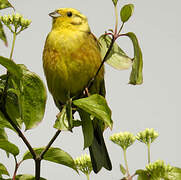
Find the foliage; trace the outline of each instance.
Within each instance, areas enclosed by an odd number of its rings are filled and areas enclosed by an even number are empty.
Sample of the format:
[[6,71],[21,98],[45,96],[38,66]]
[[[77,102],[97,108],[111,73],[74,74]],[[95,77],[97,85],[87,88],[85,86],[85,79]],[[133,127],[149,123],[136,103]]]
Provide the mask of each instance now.
[[86,98],[84,98],[73,101],[73,104],[77,106],[79,108],[83,110],[93,116],[101,120],[108,126],[111,128],[113,123],[111,117],[111,111],[107,104],[107,103],[104,97],[100,95],[96,94],[94,95],[92,95]]
[[132,15],[133,14],[134,6],[133,4],[128,4],[124,6],[123,6],[120,12],[121,19],[123,23],[127,22]]
[[[120,48],[116,42],[115,42],[107,58],[106,63],[113,67],[114,68],[120,70],[128,69],[132,66],[133,62],[131,58],[128,57],[124,51]],[[105,55],[110,46],[111,42],[111,37],[107,35],[102,35],[99,39],[99,41],[101,45],[101,55],[103,59]]]
[[[76,172],[77,170],[77,169],[75,165],[74,161],[70,155],[64,151],[59,148],[51,147],[49,149],[43,157],[43,159],[48,161],[64,165],[69,167],[75,170]],[[32,155],[29,151],[25,153],[23,157],[23,160],[32,159],[33,159]],[[44,149],[44,147],[42,148],[37,148],[33,150],[35,151],[37,155],[40,155],[41,153]]]
[[[66,152],[60,148],[51,146],[61,131],[72,131],[76,127],[81,127],[84,138],[84,149],[90,147],[93,142],[94,135],[93,122],[99,122],[102,132],[109,126],[112,130],[113,125],[112,114],[111,110],[105,98],[98,94],[89,95],[89,90],[94,82],[99,71],[105,62],[114,68],[121,70],[132,68],[129,79],[129,83],[133,85],[139,85],[143,83],[143,74],[142,76],[143,63],[142,52],[136,35],[132,32],[122,34],[123,25],[128,22],[133,14],[134,8],[134,4],[128,4],[122,7],[120,11],[120,17],[121,25],[119,28],[118,9],[119,0],[112,0],[114,6],[116,22],[114,30],[109,30],[100,36],[99,42],[101,54],[103,61],[97,72],[87,85],[79,97],[70,97],[66,103],[60,107],[60,112],[56,117],[54,127],[57,131],[46,147],[33,148],[24,135],[22,131],[22,125],[24,124],[26,130],[30,130],[38,126],[43,119],[46,105],[47,94],[44,83],[36,73],[32,72],[24,65],[17,64],[13,60],[13,54],[16,37],[31,25],[31,20],[23,18],[23,15],[16,13],[16,14],[0,16],[0,38],[7,47],[7,38],[3,27],[5,26],[10,30],[13,35],[12,47],[11,49],[10,58],[0,56],[0,63],[8,72],[0,76],[0,149],[5,151],[8,157],[11,155],[15,158],[15,170],[13,175],[13,179],[21,180],[44,179],[40,177],[40,165],[42,160],[48,161],[66,166],[78,172],[78,170],[82,171],[88,179],[92,169],[91,158],[87,155],[83,155],[75,160]],[[123,149],[125,164],[125,168],[121,163],[120,169],[125,179],[130,178],[130,180],[137,175],[139,180],[144,180],[149,178],[151,180],[158,180],[162,179],[169,180],[179,180],[181,177],[181,169],[173,166],[167,165],[162,161],[150,162],[150,146],[159,135],[152,129],[146,129],[135,136],[131,133],[127,132],[122,132],[114,134],[110,137],[111,141],[119,145]],[[145,169],[139,169],[131,176],[129,172],[128,164],[126,154],[127,148],[134,144],[136,139],[146,145],[148,150],[148,164]],[[15,132],[24,142],[28,149],[19,163],[17,157],[21,149],[9,141],[6,132],[6,128]],[[18,169],[22,162],[28,159],[33,159],[35,162],[36,175],[21,174],[17,175]],[[129,38],[133,45],[134,57],[130,58],[120,47],[116,40],[125,36]],[[4,175],[10,176],[10,174],[5,166],[0,163],[0,179],[4,179]],[[0,0],[0,10],[14,7],[6,0]],[[74,119],[74,112],[78,112],[80,119]]]

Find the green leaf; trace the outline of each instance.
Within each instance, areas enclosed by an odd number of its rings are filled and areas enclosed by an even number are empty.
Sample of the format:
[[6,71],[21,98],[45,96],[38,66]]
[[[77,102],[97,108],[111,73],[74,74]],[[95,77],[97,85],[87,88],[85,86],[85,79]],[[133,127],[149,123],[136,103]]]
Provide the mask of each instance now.
[[4,139],[7,140],[8,138],[7,134],[6,134],[5,130],[0,128],[0,139]]
[[127,22],[132,15],[134,10],[134,5],[132,4],[128,4],[124,6],[123,6],[120,12],[121,19],[123,23]]
[[[111,66],[116,69],[121,70],[129,69],[132,65],[133,64],[132,59],[129,58],[126,54],[117,44],[118,43],[114,43],[114,44],[111,51],[110,52],[107,58],[106,63],[110,65]],[[111,42],[112,41],[110,36],[106,35],[102,35],[99,39],[99,40],[101,51],[102,60],[104,58],[107,51],[110,46]]]
[[46,90],[43,82],[38,75],[30,71],[26,68],[23,66],[21,66],[21,67],[23,71],[23,77],[21,87],[22,85],[22,90],[23,90],[20,96],[20,101],[18,102],[22,104],[21,105],[22,119],[25,124],[26,128],[26,130],[36,127],[42,120],[44,115],[46,102],[47,96]]
[[[20,95],[20,94],[19,90],[16,90],[11,88],[7,90],[8,94],[7,92],[6,103],[6,110],[9,116],[18,127],[21,128],[23,121],[21,115],[21,104],[19,102],[18,98]],[[18,93],[17,94],[13,93],[12,89],[13,90],[16,92],[18,91]],[[9,80],[11,79],[10,77]],[[18,96],[16,95],[19,94]]]
[[93,126],[92,121],[90,117],[90,116],[91,115],[86,112],[80,109],[78,110],[82,123],[82,128],[84,139],[84,149],[90,146],[91,146],[92,142],[93,142],[94,134]]
[[[25,174],[20,174],[22,175],[17,175],[16,178],[16,180],[35,180],[35,177],[33,175]],[[40,180],[47,180],[44,178],[40,177]],[[8,180],[13,180],[11,179],[5,179]],[[1,180],[1,179],[0,178],[0,180]],[[4,180],[4,179],[3,178],[3,180]]]
[[[8,137],[5,131],[5,130],[0,128],[0,139],[4,140],[8,140]],[[9,154],[6,150],[7,157],[9,157]]]
[[[9,73],[8,76],[8,86],[6,100],[6,110],[9,116],[14,123],[20,128],[21,128],[23,121],[22,122],[21,111],[21,104],[19,102],[21,91],[21,79],[16,77],[15,75]],[[6,76],[4,85],[5,87],[6,82],[7,74]]]
[[[45,154],[43,157],[43,159],[48,161],[64,165],[69,167],[75,170],[76,171],[77,171],[73,158],[67,153],[59,148],[57,148],[51,147]],[[31,159],[33,158],[30,152],[29,151],[24,154],[23,160]],[[40,153],[45,149],[43,148],[35,148],[35,153],[40,155]]]
[[4,42],[6,46],[8,45],[6,36],[3,28],[3,25],[0,20],[0,39]]
[[3,9],[11,7],[14,8],[9,2],[10,1],[4,0],[0,0],[0,10]]
[[124,35],[129,37],[132,41],[134,49],[134,56],[132,70],[130,77],[130,79],[129,84],[138,85],[143,83],[143,79],[142,72],[143,67],[142,52],[138,42],[137,38],[135,34],[131,32],[125,34]]
[[8,152],[14,155],[15,156],[17,156],[19,154],[19,150],[17,146],[4,139],[5,140],[1,139],[0,140],[0,148],[6,151],[7,152]]
[[8,175],[9,177],[9,173],[6,168],[1,162],[0,165],[0,175],[5,174],[3,175]]
[[81,109],[96,117],[101,120],[111,128],[112,128],[113,122],[111,118],[111,111],[107,104],[107,103],[104,97],[98,94],[94,94],[86,98],[82,98],[77,100],[74,100],[73,103],[75,105]]
[[54,127],[55,128],[59,130],[65,131],[69,131],[72,130],[73,127],[76,127],[81,126],[81,122],[80,120],[76,120],[72,119],[72,123],[73,123],[72,127],[70,127],[67,116],[66,109],[67,111],[66,105],[64,106],[63,107],[61,111],[57,116],[57,118],[55,122]]
[[66,114],[69,126],[69,130],[72,131],[73,125],[72,111],[72,106],[71,108],[72,103],[72,99],[68,99],[70,100],[66,103]]
[[112,1],[115,7],[117,4],[118,0],[112,0]]
[[0,58],[0,64],[6,68],[7,70],[18,78],[21,79],[22,75],[22,71],[20,67],[15,63],[11,60],[3,57],[1,55]]
[[1,111],[0,112],[0,129],[6,128],[5,127],[10,129],[16,132],[15,130],[11,125],[6,119]]
[[138,177],[137,180],[146,180],[150,179],[151,180],[147,172],[144,170],[138,169],[140,170],[137,170],[135,174],[139,176]]
[[126,170],[122,164],[120,164],[120,170],[124,176],[126,174]]
[[47,95],[46,94],[46,90],[44,85],[42,81],[39,77],[39,76],[34,73],[30,71],[23,65],[18,65],[22,73],[22,77],[18,78],[12,74],[9,75],[8,85],[9,85],[8,93],[6,102],[6,106],[7,112],[11,119],[17,124],[18,124],[20,128],[23,122],[24,122],[27,130],[35,127],[40,123],[43,118],[45,109]]
[[67,117],[66,108],[66,107],[65,105],[62,109],[62,110],[57,116],[57,118],[55,122],[54,127],[55,128],[59,130],[69,131],[70,129]]

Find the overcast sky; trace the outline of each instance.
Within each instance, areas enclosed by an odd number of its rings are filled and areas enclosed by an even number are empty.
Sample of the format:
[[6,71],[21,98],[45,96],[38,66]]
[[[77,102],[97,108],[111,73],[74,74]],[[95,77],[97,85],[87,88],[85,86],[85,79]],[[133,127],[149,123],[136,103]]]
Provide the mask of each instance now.
[[[119,2],[119,7],[127,3],[133,3],[135,6],[135,11],[133,16],[124,28],[123,32],[133,31],[138,37],[143,54],[144,67],[143,72],[144,83],[140,86],[134,86],[128,85],[130,71],[118,71],[107,65],[105,75],[107,95],[107,101],[112,110],[112,116],[114,123],[113,131],[107,130],[104,134],[106,143],[113,165],[113,170],[110,172],[102,169],[98,176],[92,173],[91,179],[98,180],[102,179],[109,180],[116,180],[122,178],[119,168],[119,164],[124,162],[121,149],[116,145],[109,141],[109,136],[120,131],[129,131],[135,134],[147,128],[153,128],[159,133],[159,137],[151,147],[151,161],[162,159],[174,166],[181,166],[181,144],[180,140],[181,134],[181,112],[180,114],[181,90],[180,72],[181,62],[180,56],[181,46],[181,25],[180,21],[181,13],[180,9],[181,5],[181,0],[166,1],[162,0],[146,0],[129,1],[123,0]],[[42,53],[46,36],[49,32],[51,28],[51,19],[47,14],[58,8],[67,7],[75,8],[79,10],[88,17],[90,27],[93,33],[98,37],[106,30],[114,27],[114,14],[112,0],[53,0],[49,1],[41,0],[30,0],[32,1],[21,0],[13,1],[9,1],[14,5],[17,12],[32,20],[32,25],[17,38],[14,55],[14,59],[17,63],[24,64],[32,71],[36,72],[46,83],[42,67]],[[58,111],[55,105],[49,92],[45,116],[41,124],[36,128],[27,132],[26,135],[33,147],[38,147],[45,146],[54,134],[56,130],[53,127],[55,117]],[[81,128],[76,128],[73,133],[63,131],[52,146],[59,147],[71,154],[73,158],[78,156],[87,151],[83,151],[83,138]],[[86,179],[83,174],[78,175],[71,169],[61,165],[43,161],[42,166],[41,176],[49,180],[71,179],[78,180]],[[147,161],[147,156],[146,147],[137,141],[127,152],[129,166],[132,173],[137,169],[144,168]],[[34,174],[34,165],[32,160],[28,160],[23,163],[17,174]],[[131,42],[126,37],[118,41],[119,44],[131,57],[133,54]],[[27,149],[20,139],[12,132],[8,131],[10,141],[18,144],[22,150],[21,154],[22,156]],[[1,162],[7,164],[9,172],[13,172],[14,166],[13,158],[5,159],[5,153],[1,152]],[[4,48],[1,41],[0,55],[9,57],[10,52],[10,48]],[[8,41],[10,45],[12,41],[12,37],[8,35]],[[3,13],[13,12],[11,9],[3,11]]]

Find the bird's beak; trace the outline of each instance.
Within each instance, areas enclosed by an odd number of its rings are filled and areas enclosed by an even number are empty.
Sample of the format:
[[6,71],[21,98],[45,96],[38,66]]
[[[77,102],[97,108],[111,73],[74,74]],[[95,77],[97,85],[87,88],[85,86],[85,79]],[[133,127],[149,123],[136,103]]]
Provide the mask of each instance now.
[[56,18],[62,16],[56,11],[49,13],[49,16],[53,18]]

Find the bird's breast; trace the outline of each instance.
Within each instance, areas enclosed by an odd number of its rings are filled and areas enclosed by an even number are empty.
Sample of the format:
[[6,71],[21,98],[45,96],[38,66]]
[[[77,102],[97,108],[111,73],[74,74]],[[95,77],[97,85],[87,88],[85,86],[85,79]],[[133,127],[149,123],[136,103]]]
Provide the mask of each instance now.
[[62,102],[66,101],[67,97],[67,94],[75,95],[85,88],[88,82],[95,74],[101,62],[101,59],[99,50],[93,39],[88,34],[81,32],[75,32],[69,33],[71,32],[52,31],[48,36],[45,45],[43,56],[43,62],[45,74],[47,79],[47,83],[50,91],[54,97],[54,98],[58,99]]

